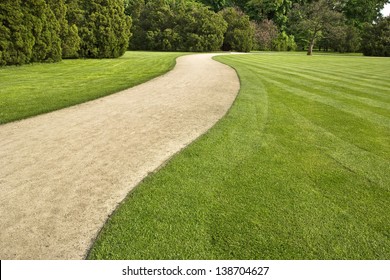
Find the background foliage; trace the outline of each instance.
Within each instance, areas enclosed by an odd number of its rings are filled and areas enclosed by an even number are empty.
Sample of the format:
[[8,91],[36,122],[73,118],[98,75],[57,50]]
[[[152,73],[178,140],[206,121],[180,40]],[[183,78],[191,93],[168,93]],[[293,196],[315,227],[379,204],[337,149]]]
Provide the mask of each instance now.
[[380,11],[389,0],[153,0],[1,0],[0,5],[0,66],[9,65],[19,65],[35,62],[57,62],[64,58],[113,58],[122,56],[127,49],[138,50],[183,51],[216,51],[220,50],[248,52],[252,50],[271,50],[276,51],[307,50],[310,55],[314,49],[342,52],[362,52],[366,55],[389,56],[388,19],[382,17]]

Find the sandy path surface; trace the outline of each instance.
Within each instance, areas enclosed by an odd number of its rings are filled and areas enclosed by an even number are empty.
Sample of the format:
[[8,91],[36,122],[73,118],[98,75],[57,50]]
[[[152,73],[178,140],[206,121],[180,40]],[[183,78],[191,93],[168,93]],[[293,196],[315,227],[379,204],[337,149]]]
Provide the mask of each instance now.
[[147,83],[101,99],[25,120],[0,126],[0,259],[83,259],[98,232],[108,217],[134,186],[172,156],[213,126],[229,109],[239,90],[239,80],[234,70],[211,59],[212,53],[180,57],[172,71]]

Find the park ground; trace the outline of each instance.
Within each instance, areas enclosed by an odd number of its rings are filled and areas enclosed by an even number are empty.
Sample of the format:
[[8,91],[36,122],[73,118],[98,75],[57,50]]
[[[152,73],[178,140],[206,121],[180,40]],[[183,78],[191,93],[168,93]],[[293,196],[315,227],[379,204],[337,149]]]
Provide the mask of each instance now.
[[[130,193],[104,227],[89,254],[89,259],[390,259],[390,233],[390,80],[390,59],[335,55],[318,55],[308,57],[300,53],[260,53],[251,55],[220,56],[214,59],[235,68],[241,83],[241,90],[231,109],[217,125],[171,160],[159,171],[149,176],[134,190]],[[53,72],[44,70],[50,66],[40,64],[18,68],[4,68],[0,70],[1,79],[9,74],[16,75],[21,71],[26,71],[18,86],[27,90],[37,78],[27,79],[36,74],[27,67],[50,76]],[[23,91],[10,91],[9,96],[3,93],[0,104],[9,107],[8,102],[14,102],[14,107],[36,115],[46,110],[23,109],[17,101],[27,103]],[[23,113],[16,117],[2,111],[2,123],[31,116]],[[158,75],[171,68],[176,54],[165,60],[165,70],[149,76]],[[116,84],[126,78],[115,81],[112,75],[102,84]],[[103,86],[97,85],[91,92],[96,92]],[[114,86],[103,95],[119,89]],[[96,66],[104,61],[89,61]],[[56,78],[64,77],[59,70]],[[112,60],[115,65],[121,60]],[[144,67],[145,71],[154,67]],[[101,79],[108,74],[100,74]],[[73,61],[61,63],[78,63]],[[94,82],[86,81],[86,85]]]

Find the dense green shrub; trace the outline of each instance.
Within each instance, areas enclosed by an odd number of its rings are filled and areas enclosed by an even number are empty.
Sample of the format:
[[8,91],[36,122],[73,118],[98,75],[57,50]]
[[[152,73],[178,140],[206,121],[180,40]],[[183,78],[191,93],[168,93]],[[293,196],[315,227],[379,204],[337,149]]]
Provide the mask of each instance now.
[[371,25],[367,25],[364,29],[362,40],[362,50],[364,55],[369,56],[383,56],[387,57],[390,56],[390,17],[387,17],[380,20],[376,23]]
[[74,58],[78,57],[78,52],[80,48],[80,38],[78,34],[78,29],[75,24],[69,25],[67,18],[67,13],[68,9],[66,4],[65,6],[65,0],[46,0],[46,1],[56,17],[60,27],[59,34],[61,40],[62,58]]
[[132,49],[156,50],[165,51],[213,51],[218,50],[222,47],[224,33],[226,30],[226,23],[220,15],[215,13],[202,4],[191,1],[170,1],[159,0],[155,1],[150,1],[146,3],[136,20],[138,26],[133,29],[134,35],[130,45]]
[[19,65],[31,62],[53,62],[61,60],[61,42],[59,35],[60,26],[54,14],[44,0],[17,0],[13,1],[7,0],[3,0],[0,4],[0,53],[1,51],[0,65]]
[[123,0],[80,0],[80,6],[83,11],[83,17],[78,22],[79,33],[81,40],[81,44],[79,53],[81,57],[94,58],[114,58],[123,55],[127,49],[130,36],[131,21],[130,17],[126,16],[124,12],[124,7]]
[[221,46],[222,46],[227,25],[222,16],[213,12],[203,5],[193,2],[188,2],[181,11],[181,15],[177,22],[178,24],[176,28],[177,33],[180,34],[181,40],[178,50],[184,50],[201,52],[208,51],[215,51],[220,50]]
[[351,25],[341,24],[343,25],[336,26],[330,29],[324,31],[324,37],[319,41],[318,46],[320,50],[328,51],[331,50],[337,52],[343,53],[348,52],[356,52],[360,50],[361,42],[361,33],[359,29]]
[[272,46],[272,50],[277,51],[292,51],[296,50],[297,46],[293,35],[288,35],[284,32],[281,32],[275,40],[273,41]]
[[32,50],[31,62],[40,62],[44,61],[51,62],[61,61],[61,41],[59,35],[60,29],[60,25],[53,12],[44,0],[22,0],[24,12],[25,26],[31,31],[35,41]]
[[222,49],[226,51],[231,51],[248,52],[252,50],[254,34],[254,31],[248,16],[243,13],[242,11],[237,8],[226,8],[220,12],[224,19],[228,25],[227,30],[224,36],[224,40],[223,44]]
[[31,60],[32,50],[34,43],[35,42],[30,30],[29,31],[25,25],[24,12],[21,5],[21,0],[2,0],[0,3],[0,65],[19,65],[27,63]]

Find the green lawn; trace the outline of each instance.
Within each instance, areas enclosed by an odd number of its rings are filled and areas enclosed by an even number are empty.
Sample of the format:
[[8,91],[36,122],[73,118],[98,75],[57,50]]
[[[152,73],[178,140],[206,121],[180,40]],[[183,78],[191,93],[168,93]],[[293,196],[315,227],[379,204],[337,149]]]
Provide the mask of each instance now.
[[390,59],[361,57],[288,55],[284,54],[260,54],[220,57],[216,59],[237,68],[242,84],[240,94],[231,110],[212,130],[171,160],[163,169],[149,177],[132,192],[106,225],[90,253],[90,259],[390,259]]
[[18,67],[0,67],[0,124],[6,123],[63,108],[108,95],[144,82],[162,74],[173,68],[175,64],[175,59],[180,53],[129,52],[128,52],[123,57],[116,59],[95,59],[67,60],[54,64],[37,64]]

